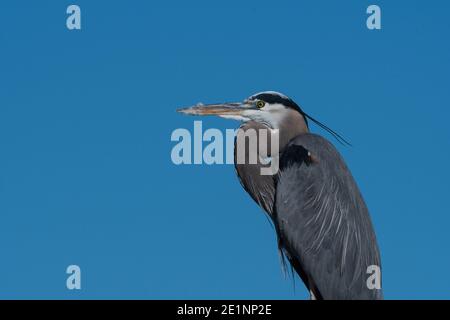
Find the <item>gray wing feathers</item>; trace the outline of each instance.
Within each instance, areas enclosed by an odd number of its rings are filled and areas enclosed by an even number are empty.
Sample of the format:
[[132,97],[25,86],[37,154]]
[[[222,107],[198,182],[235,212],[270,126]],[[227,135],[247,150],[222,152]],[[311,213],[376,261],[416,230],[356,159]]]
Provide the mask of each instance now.
[[306,134],[294,139],[289,145],[301,145],[314,155],[315,161],[308,165],[304,163],[295,163],[283,169],[279,173],[276,191],[275,216],[281,248],[296,268],[302,268],[298,272],[316,297],[327,299],[376,299],[382,297],[381,290],[367,288],[366,281],[369,276],[366,272],[368,266],[373,265],[381,266],[379,253],[374,232],[367,208],[356,184],[340,155],[328,141],[318,135]]

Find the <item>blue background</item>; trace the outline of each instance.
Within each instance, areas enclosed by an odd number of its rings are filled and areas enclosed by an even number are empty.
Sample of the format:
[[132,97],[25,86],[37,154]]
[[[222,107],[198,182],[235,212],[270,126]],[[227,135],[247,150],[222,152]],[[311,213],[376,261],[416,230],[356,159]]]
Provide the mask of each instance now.
[[[450,81],[449,2],[439,1],[339,1],[74,1],[82,10],[82,31],[69,31],[66,27],[66,9],[70,1],[34,1],[2,1],[0,5],[0,298],[308,298],[303,284],[282,273],[273,229],[259,208],[240,187],[232,165],[174,165],[170,159],[172,130],[180,127],[192,130],[194,118],[177,114],[174,109],[196,103],[241,100],[260,90],[278,90],[294,98],[305,110],[344,135],[354,146],[350,148],[337,145],[348,163],[370,208],[382,253],[385,298],[450,298],[450,208],[449,204],[450,158]],[[382,31],[371,31],[366,28],[366,7],[374,2],[382,7]],[[66,266],[77,263],[82,269],[82,291],[66,290]],[[228,120],[208,118],[203,122],[204,128],[236,128],[239,124]],[[327,134],[313,126],[312,131]]]

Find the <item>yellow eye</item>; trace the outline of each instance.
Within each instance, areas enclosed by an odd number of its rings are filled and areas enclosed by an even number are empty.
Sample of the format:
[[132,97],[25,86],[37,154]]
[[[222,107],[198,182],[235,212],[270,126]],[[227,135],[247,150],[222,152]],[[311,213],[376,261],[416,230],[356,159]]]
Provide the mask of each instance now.
[[261,100],[259,100],[256,102],[256,106],[259,108],[263,108],[265,106],[265,102]]

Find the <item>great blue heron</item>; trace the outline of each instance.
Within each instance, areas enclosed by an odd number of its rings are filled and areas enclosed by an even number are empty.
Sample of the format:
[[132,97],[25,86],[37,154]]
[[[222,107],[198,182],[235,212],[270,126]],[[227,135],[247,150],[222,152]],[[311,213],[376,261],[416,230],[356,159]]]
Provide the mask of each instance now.
[[[258,204],[265,210],[272,220],[277,234],[279,248],[283,259],[287,259],[309,289],[312,299],[382,299],[382,291],[380,287],[370,287],[367,283],[369,266],[381,268],[380,256],[376,238],[367,207],[351,174],[339,153],[331,143],[321,136],[309,132],[308,120],[312,121],[328,131],[340,142],[347,142],[335,132],[307,114],[291,99],[280,93],[268,91],[253,95],[242,102],[201,105],[177,110],[189,115],[213,115],[242,121],[240,129],[244,131],[262,129],[277,130],[279,135],[279,154],[269,154],[268,158],[279,160],[279,171],[273,175],[262,175],[260,169],[264,164],[259,156],[257,163],[235,163],[236,172],[243,187]],[[235,140],[235,161],[237,149]],[[245,153],[253,152],[246,148]],[[264,155],[267,159],[267,149]]]

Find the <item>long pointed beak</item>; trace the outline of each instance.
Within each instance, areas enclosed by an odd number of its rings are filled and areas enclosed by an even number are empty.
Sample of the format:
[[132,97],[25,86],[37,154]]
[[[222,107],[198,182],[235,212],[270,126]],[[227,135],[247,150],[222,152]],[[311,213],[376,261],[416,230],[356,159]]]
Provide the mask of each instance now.
[[253,109],[252,105],[245,102],[239,102],[237,103],[233,103],[211,104],[206,105],[200,104],[192,107],[177,109],[177,113],[178,112],[189,115],[205,115],[228,116],[241,116],[244,111],[251,109]]

